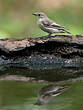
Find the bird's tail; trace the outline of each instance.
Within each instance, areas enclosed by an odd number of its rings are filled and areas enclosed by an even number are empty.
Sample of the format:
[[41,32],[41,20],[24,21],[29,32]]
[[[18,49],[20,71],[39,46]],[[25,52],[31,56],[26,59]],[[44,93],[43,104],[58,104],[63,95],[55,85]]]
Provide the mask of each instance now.
[[71,32],[69,32],[69,29],[64,29],[65,32],[69,34],[71,34]]
[[70,32],[66,30],[65,32],[69,34],[72,34]]
[[69,29],[61,29],[62,34],[63,33],[65,33],[72,34],[67,30]]

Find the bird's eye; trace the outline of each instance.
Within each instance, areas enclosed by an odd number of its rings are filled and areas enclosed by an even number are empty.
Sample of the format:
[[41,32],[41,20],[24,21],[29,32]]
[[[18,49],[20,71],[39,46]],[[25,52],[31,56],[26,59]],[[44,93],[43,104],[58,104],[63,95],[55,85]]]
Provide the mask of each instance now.
[[41,15],[39,14],[38,14],[39,16]]

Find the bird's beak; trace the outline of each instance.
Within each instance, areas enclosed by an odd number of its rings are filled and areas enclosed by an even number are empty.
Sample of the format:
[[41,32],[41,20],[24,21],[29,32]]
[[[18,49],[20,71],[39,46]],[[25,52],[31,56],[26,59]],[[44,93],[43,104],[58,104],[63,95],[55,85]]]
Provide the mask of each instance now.
[[33,15],[37,16],[37,13],[33,13]]

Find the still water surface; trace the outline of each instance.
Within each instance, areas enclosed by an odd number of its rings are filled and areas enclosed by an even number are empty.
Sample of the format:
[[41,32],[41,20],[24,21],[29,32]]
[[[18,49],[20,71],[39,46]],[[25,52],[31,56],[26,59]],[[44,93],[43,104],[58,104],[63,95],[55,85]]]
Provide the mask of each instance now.
[[50,102],[49,100],[48,104],[41,106],[34,105],[37,100],[37,94],[41,87],[45,86],[47,84],[33,83],[23,82],[7,81],[0,81],[0,110],[83,110],[83,83],[81,82],[79,82],[73,83],[71,88],[70,88],[66,91],[60,95],[56,97],[54,97]]

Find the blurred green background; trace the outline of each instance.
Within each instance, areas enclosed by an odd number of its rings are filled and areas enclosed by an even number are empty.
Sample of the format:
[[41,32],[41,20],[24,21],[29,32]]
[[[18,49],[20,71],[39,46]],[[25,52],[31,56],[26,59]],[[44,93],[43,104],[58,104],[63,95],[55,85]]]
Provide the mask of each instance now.
[[74,34],[82,34],[83,32],[83,28],[82,30],[83,24],[83,0],[0,0],[0,38],[20,38],[37,37],[41,36],[46,35],[48,34],[44,32],[39,29],[36,22],[38,22],[37,21],[36,17],[32,15],[32,13],[37,12],[45,12],[50,18],[54,20],[58,23],[66,27],[67,28],[69,28],[71,33]]

